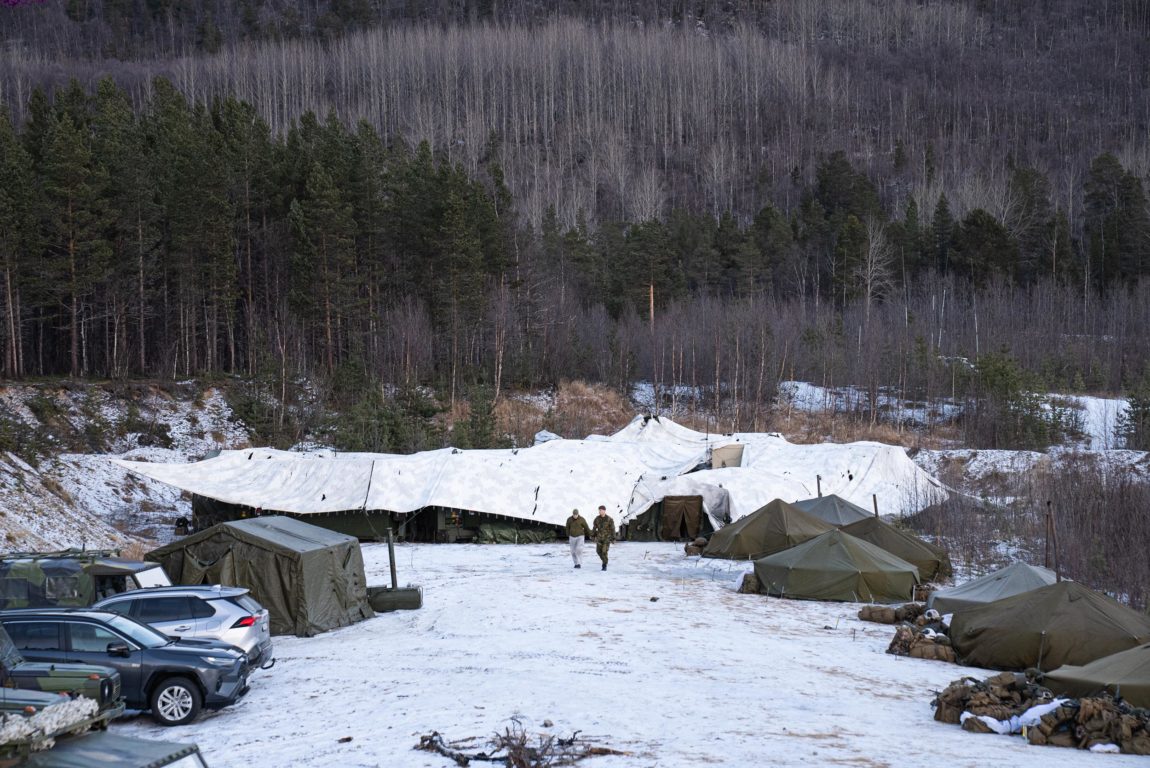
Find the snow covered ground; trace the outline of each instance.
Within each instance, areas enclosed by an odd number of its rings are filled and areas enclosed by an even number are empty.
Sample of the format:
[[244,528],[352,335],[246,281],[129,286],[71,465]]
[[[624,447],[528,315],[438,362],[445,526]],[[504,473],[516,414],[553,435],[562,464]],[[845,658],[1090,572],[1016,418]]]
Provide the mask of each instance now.
[[[858,605],[786,601],[735,592],[744,565],[685,557],[677,544],[619,543],[612,548],[611,568],[602,573],[589,549],[583,570],[572,569],[565,543],[546,545],[400,545],[396,559],[401,582],[423,585],[424,608],[389,614],[313,638],[277,637],[277,666],[254,674],[250,695],[231,708],[205,716],[190,726],[164,729],[142,715],[113,726],[118,732],[139,737],[197,742],[214,768],[308,766],[452,767],[448,758],[412,749],[422,736],[438,730],[448,741],[469,739],[472,752],[518,717],[529,733],[568,737],[577,730],[595,745],[627,752],[626,756],[588,758],[586,768],[730,766],[920,766],[927,762],[973,768],[991,765],[1104,766],[1145,765],[1145,759],[1028,745],[1022,738],[972,734],[932,720],[932,693],[964,675],[984,676],[983,670],[886,655],[893,628],[856,620]],[[387,583],[386,545],[364,546],[369,583]]]

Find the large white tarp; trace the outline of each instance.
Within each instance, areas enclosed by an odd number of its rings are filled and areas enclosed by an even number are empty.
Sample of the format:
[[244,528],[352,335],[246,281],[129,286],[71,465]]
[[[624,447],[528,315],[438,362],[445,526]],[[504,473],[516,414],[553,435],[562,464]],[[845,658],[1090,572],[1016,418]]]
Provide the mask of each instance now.
[[703,470],[668,480],[655,492],[656,500],[673,495],[702,495],[705,510],[717,521],[700,486],[715,486],[726,491],[731,521],[741,518],[776,498],[789,502],[834,493],[868,510],[877,502],[880,515],[895,515],[914,512],[945,499],[947,494],[941,483],[915,465],[902,448],[875,442],[793,444],[777,433],[747,433],[719,434],[698,432],[666,420],[645,420],[639,417],[622,430],[605,440],[715,447],[734,443],[744,445],[741,467]]
[[[776,497],[789,501],[815,495],[815,474],[822,474],[823,493],[836,493],[869,509],[871,493],[878,493],[881,511],[893,513],[927,505],[904,491],[913,486],[937,488],[939,484],[916,467],[901,449],[876,443],[793,445],[777,434],[708,435],[668,421],[638,417],[617,434],[578,440],[553,439],[523,449],[489,450],[440,449],[410,455],[320,452],[298,453],[263,448],[225,451],[213,458],[185,465],[113,460],[130,471],[198,495],[262,510],[300,514],[379,509],[407,514],[431,506],[474,511],[561,526],[574,507],[591,514],[602,503],[618,523],[624,523],[667,495],[702,495],[709,514],[727,497],[732,520],[742,517]],[[744,467],[693,471],[708,466],[712,448],[732,443],[744,443]]]

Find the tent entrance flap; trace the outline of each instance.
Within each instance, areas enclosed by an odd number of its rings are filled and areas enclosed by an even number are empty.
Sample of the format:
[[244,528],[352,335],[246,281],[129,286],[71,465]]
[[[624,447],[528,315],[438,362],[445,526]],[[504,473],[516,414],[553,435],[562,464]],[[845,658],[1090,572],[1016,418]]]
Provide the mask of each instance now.
[[672,496],[663,498],[661,523],[659,527],[659,540],[666,540],[693,539],[699,536],[701,526],[702,508],[702,496]]

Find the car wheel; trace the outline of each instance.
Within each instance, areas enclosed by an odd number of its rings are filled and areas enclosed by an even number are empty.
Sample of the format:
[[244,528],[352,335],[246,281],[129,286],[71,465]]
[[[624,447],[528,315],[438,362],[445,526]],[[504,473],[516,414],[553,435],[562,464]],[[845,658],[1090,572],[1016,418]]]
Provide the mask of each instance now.
[[152,717],[161,725],[170,726],[186,724],[195,719],[201,709],[201,695],[197,686],[187,678],[179,677],[171,677],[162,681],[153,689],[150,699]]

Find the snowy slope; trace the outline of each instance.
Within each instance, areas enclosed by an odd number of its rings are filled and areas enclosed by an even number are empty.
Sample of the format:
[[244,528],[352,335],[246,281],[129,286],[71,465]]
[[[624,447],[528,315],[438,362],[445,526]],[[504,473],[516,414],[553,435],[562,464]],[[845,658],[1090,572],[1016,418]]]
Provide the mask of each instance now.
[[[893,628],[856,620],[858,605],[802,602],[736,594],[736,581],[746,566],[687,558],[675,544],[621,543],[611,548],[611,570],[572,569],[565,545],[401,545],[396,557],[401,581],[422,584],[426,593],[422,610],[393,613],[309,639],[277,638],[277,666],[254,674],[251,693],[237,705],[178,729],[164,729],[142,715],[116,728],[129,736],[196,741],[212,766],[366,766],[452,768],[448,758],[411,749],[421,736],[437,730],[449,740],[472,738],[473,751],[518,716],[529,731],[567,737],[577,730],[597,745],[625,751],[629,756],[589,758],[587,768],[667,768],[846,765],[910,767],[940,761],[953,768],[1041,764],[1046,768],[1145,765],[1145,759],[1029,745],[1020,738],[978,735],[932,721],[932,693],[965,674],[983,676],[985,671],[884,654]],[[386,545],[364,547],[370,584],[387,580]]]

